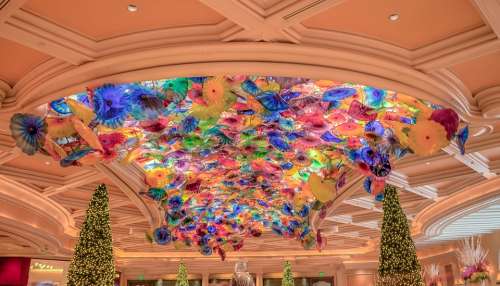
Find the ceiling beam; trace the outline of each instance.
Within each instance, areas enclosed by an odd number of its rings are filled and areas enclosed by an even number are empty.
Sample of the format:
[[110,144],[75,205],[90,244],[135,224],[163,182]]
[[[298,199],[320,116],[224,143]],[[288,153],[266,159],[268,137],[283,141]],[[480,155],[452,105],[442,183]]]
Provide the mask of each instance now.
[[494,31],[498,38],[500,38],[500,1],[496,0],[473,0],[473,1],[485,20]]
[[0,9],[0,25],[14,13],[20,9],[27,1],[28,0],[10,0],[8,1],[0,1],[1,3],[5,5]]
[[238,30],[222,39],[225,41],[244,40],[259,41],[282,42],[299,42],[292,35],[288,34],[279,27],[272,26],[266,19],[252,8],[252,5],[247,5],[246,1],[240,0],[199,0],[204,4],[221,14],[228,19],[240,26],[243,30]]
[[393,185],[401,188],[425,198],[436,201],[438,197],[437,191],[434,187],[426,185],[420,186],[410,186],[407,176],[401,173],[396,171],[392,171],[388,178],[387,182]]
[[95,60],[95,52],[86,45],[95,43],[89,39],[69,30],[63,28],[38,16],[22,10],[18,10],[3,22],[0,26],[0,36],[42,52],[51,56],[65,61],[74,65],[79,65],[86,62]]
[[19,157],[20,155],[21,154],[19,149],[18,148],[14,148],[13,150],[9,152],[7,151],[0,151],[0,165],[2,165],[9,162],[10,161]]
[[379,226],[377,221],[361,222],[355,222],[353,221],[353,217],[350,215],[334,215],[326,218],[324,219],[326,220],[344,224],[352,225],[354,226],[375,230],[380,230]]
[[497,175],[489,169],[489,163],[488,159],[478,152],[468,153],[461,155],[458,147],[455,143],[451,143],[451,144],[442,149],[448,154],[453,156],[454,158],[462,163],[466,166],[479,173],[486,178],[491,178]]
[[52,196],[87,184],[95,182],[95,181],[103,179],[104,177],[103,175],[94,171],[85,170],[73,175],[74,179],[66,180],[64,182],[61,186],[54,187],[54,186],[47,187],[43,192],[43,196]]
[[344,200],[343,203],[349,205],[358,207],[376,212],[382,213],[383,211],[382,209],[375,206],[375,204],[374,200],[372,196],[363,196],[365,197],[353,198]]

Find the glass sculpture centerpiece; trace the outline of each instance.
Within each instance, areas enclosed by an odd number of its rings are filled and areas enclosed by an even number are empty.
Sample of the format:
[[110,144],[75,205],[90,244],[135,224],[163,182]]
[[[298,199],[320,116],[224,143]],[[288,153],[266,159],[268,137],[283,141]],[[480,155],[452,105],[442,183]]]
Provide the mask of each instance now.
[[39,152],[50,156],[62,166],[86,166],[114,161],[125,164],[136,163],[144,170],[147,189],[143,194],[146,199],[155,200],[164,211],[164,223],[151,232],[151,240],[160,245],[196,246],[203,255],[216,253],[224,259],[226,250],[240,250],[246,237],[260,237],[264,230],[270,230],[277,235],[295,239],[307,249],[324,247],[326,242],[321,233],[313,233],[309,220],[312,210],[318,211],[321,218],[337,194],[345,185],[350,173],[357,172],[365,177],[364,188],[378,200],[382,200],[385,181],[391,171],[391,161],[411,153],[424,156],[434,154],[455,139],[462,152],[468,133],[467,126],[461,129],[458,115],[452,110],[396,92],[352,83],[294,78],[237,75],[233,76],[177,78],[121,84],[107,84],[46,104],[43,114],[15,114],[11,120],[11,133],[17,144],[27,155]]

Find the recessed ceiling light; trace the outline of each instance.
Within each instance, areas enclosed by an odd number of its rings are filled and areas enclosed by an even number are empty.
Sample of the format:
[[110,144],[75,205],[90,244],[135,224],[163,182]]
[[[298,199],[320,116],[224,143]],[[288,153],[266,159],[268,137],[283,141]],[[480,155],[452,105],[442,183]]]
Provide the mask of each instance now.
[[135,12],[139,9],[138,8],[137,6],[133,4],[129,4],[127,8],[129,12]]
[[424,163],[427,165],[428,165],[432,164],[429,162]]
[[399,20],[400,15],[396,13],[393,14],[391,14],[388,18],[390,19],[388,20],[395,21]]

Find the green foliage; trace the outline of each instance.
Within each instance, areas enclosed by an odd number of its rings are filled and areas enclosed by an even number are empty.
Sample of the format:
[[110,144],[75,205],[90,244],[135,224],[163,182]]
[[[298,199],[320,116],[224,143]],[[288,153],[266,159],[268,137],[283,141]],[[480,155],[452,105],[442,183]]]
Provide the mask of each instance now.
[[113,256],[111,228],[110,229],[109,203],[107,190],[105,185],[101,184],[97,188],[91,200],[86,213],[86,217],[81,230],[79,239],[75,249],[73,259],[69,267],[67,286],[112,286],[114,282],[115,272]]
[[400,205],[396,187],[387,185],[384,191],[382,232],[380,248],[379,267],[378,271],[379,275],[378,286],[423,286],[424,283],[420,273],[420,265],[416,255],[415,246],[410,234],[407,218]]
[[287,261],[285,261],[284,266],[282,282],[282,286],[294,286],[294,279],[291,267],[291,264]]
[[180,263],[179,265],[178,272],[176,280],[176,286],[189,286],[187,269],[183,263]]

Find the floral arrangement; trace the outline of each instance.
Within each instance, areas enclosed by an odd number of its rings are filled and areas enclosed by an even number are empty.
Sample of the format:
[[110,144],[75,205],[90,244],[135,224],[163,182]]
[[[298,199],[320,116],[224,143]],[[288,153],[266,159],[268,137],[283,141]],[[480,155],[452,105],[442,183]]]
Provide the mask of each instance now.
[[482,247],[480,238],[469,237],[471,238],[464,239],[461,244],[461,247],[458,251],[458,260],[462,263],[463,267],[462,276],[463,280],[467,282],[477,283],[482,281],[489,280],[489,275],[488,264],[486,258],[488,253],[489,252]]

